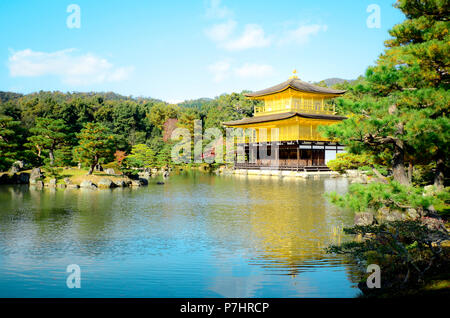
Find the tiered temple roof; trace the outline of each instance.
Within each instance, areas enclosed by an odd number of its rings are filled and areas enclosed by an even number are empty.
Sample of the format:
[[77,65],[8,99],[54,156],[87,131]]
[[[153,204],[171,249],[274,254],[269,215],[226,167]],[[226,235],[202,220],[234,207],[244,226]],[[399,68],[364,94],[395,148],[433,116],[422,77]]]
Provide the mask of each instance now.
[[314,119],[333,120],[339,121],[347,118],[342,116],[323,114],[312,114],[293,112],[287,112],[285,113],[280,113],[262,116],[245,118],[240,120],[226,122],[222,123],[227,126],[235,126],[252,124],[268,122],[288,119],[293,117],[298,116],[302,118]]
[[321,94],[326,94],[338,96],[343,94],[347,91],[343,90],[337,90],[325,87],[318,86],[302,81],[296,77],[292,77],[286,81],[266,89],[250,93],[244,94],[246,97],[253,98],[262,97],[264,96],[282,92],[290,88],[299,92]]

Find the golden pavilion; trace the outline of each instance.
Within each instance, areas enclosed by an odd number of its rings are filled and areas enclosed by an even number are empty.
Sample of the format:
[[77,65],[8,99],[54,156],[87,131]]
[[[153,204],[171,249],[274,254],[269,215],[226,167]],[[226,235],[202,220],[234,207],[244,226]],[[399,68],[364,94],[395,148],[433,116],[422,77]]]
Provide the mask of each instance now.
[[277,163],[276,168],[282,170],[313,171],[328,170],[326,163],[330,160],[335,158],[337,153],[343,151],[343,146],[324,138],[317,130],[318,125],[330,125],[345,119],[346,117],[336,115],[334,104],[326,102],[344,94],[346,91],[317,86],[300,80],[294,70],[294,75],[284,82],[269,88],[244,95],[248,98],[263,101],[263,105],[255,107],[253,117],[223,123],[225,127],[236,128],[242,128],[244,138],[240,139],[239,146],[244,148],[246,158],[244,162],[235,160],[235,168],[246,169],[258,169],[273,168],[273,159],[268,159],[256,151],[253,156],[254,160],[249,160],[251,150],[263,145],[269,154],[275,145],[278,150],[276,156]]

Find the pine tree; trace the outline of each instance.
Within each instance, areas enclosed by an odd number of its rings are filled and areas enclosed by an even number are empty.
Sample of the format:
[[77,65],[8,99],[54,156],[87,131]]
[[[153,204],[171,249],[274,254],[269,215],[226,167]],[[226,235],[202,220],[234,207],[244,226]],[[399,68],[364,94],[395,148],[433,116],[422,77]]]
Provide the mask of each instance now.
[[357,225],[344,231],[350,234],[357,234],[365,239],[331,247],[330,252],[345,253],[360,261],[382,265],[385,289],[393,288],[403,291],[409,286],[414,289],[425,280],[425,274],[435,274],[448,265],[441,242],[449,239],[449,234],[437,213],[446,211],[450,193],[447,188],[442,191],[426,191],[422,188],[410,185],[413,167],[417,165],[435,173],[433,183],[439,188],[443,189],[448,162],[450,125],[448,118],[449,100],[449,68],[450,37],[448,33],[450,6],[449,0],[398,0],[395,5],[405,14],[406,20],[389,31],[392,38],[385,42],[387,49],[380,57],[375,66],[369,68],[365,79],[352,87],[350,97],[337,100],[337,108],[345,112],[349,118],[336,125],[322,128],[325,134],[344,143],[350,153],[368,156],[373,167],[377,164],[391,170],[392,178],[386,178],[373,169],[380,181],[366,185],[352,184],[346,195],[329,194],[331,201],[338,206],[349,208],[356,212],[372,213],[374,225]]
[[385,42],[387,49],[380,57],[375,66],[369,68],[366,74],[367,81],[356,89],[366,93],[364,98],[357,100],[339,100],[340,108],[347,112],[350,118],[339,124],[325,129],[328,136],[335,138],[346,144],[352,153],[370,153],[376,162],[387,162],[392,171],[393,179],[401,184],[410,184],[410,177],[404,164],[433,164],[436,170],[434,184],[440,188],[444,187],[445,172],[448,168],[448,149],[450,133],[448,116],[449,102],[449,77],[448,73],[450,45],[449,24],[449,0],[400,0],[394,5],[405,13],[406,20],[390,29],[391,39]]
[[132,147],[132,150],[130,155],[125,158],[126,162],[129,166],[133,167],[146,168],[152,167],[155,163],[156,158],[155,154],[151,148],[145,144],[139,144]]
[[17,132],[20,122],[14,121],[12,117],[0,115],[0,172],[8,169],[17,157],[18,146],[17,141]]
[[74,150],[74,157],[81,162],[83,162],[89,166],[89,175],[93,173],[95,166],[102,160],[111,158],[115,148],[114,136],[108,128],[101,124],[97,123],[87,123],[78,135],[79,145]]
[[60,150],[67,143],[68,139],[68,128],[63,120],[61,119],[42,118],[38,117],[35,122],[36,126],[30,129],[30,131],[33,135],[27,138],[29,142],[32,147],[36,148],[39,159],[44,150],[48,151],[49,157],[50,165],[53,166],[55,162],[55,151]]

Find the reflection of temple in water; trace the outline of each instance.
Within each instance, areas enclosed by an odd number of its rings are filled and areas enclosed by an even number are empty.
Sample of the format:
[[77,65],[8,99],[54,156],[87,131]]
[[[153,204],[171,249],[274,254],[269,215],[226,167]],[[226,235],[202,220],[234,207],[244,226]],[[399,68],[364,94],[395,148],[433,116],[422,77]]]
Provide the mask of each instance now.
[[[324,248],[331,244],[340,243],[343,235],[341,229],[342,221],[333,216],[334,208],[330,206],[322,196],[325,186],[325,182],[313,182],[303,181],[311,184],[302,188],[304,195],[299,195],[295,189],[295,181],[286,181],[294,183],[291,187],[284,187],[284,193],[275,193],[275,199],[272,204],[262,204],[254,208],[255,213],[251,217],[251,227],[254,234],[258,239],[260,251],[254,262],[265,266],[274,267],[278,270],[283,269],[290,275],[295,275],[303,270],[307,270],[312,263],[316,264],[326,257]],[[283,199],[294,196],[298,198],[300,204],[292,204],[292,201]],[[329,183],[336,180],[327,180],[327,187],[330,187]],[[257,196],[258,194],[252,191],[252,195]]]
[[230,177],[238,180],[246,185],[242,195],[248,198],[249,206],[238,206],[247,219],[248,225],[245,230],[249,232],[245,239],[253,252],[250,263],[262,267],[277,274],[295,276],[304,271],[308,271],[317,266],[347,266],[348,262],[341,257],[327,254],[324,249],[332,244],[338,244],[347,239],[342,230],[345,224],[350,224],[352,220],[350,216],[330,204],[324,196],[325,192],[335,191],[341,193],[345,192],[347,188],[347,180],[338,178],[321,180],[306,180],[295,178],[287,178],[279,179],[275,177],[234,175]]

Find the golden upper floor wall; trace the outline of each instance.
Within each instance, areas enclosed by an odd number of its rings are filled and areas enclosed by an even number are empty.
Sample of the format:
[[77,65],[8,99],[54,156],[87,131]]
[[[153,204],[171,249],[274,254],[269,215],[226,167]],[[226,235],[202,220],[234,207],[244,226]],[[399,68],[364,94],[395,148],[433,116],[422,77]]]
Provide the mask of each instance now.
[[325,101],[344,94],[345,91],[332,89],[325,87],[318,86],[302,81],[296,76],[294,71],[294,76],[284,82],[266,89],[251,93],[245,94],[248,98],[258,100],[264,101],[264,105],[255,107],[254,116],[260,116],[288,112],[295,112],[317,114],[335,114],[334,105],[330,105]]
[[305,140],[316,141],[327,141],[327,139],[321,135],[317,128],[322,125],[330,125],[345,119],[346,117],[335,115],[334,106],[326,103],[327,100],[343,95],[345,91],[332,89],[325,87],[316,86],[312,84],[301,81],[294,75],[289,80],[269,88],[255,92],[244,94],[247,98],[264,101],[264,105],[255,107],[254,117],[240,119],[222,123],[227,127],[242,128],[245,137],[240,137],[240,142],[259,142]]
[[286,119],[264,122],[233,125],[229,123],[229,127],[241,128],[243,130],[235,133],[239,136],[243,136],[236,139],[238,143],[261,142],[288,141],[302,140],[309,141],[330,141],[326,138],[318,131],[318,126],[336,124],[336,120],[302,118],[297,116]]
[[313,113],[320,114],[335,114],[335,107],[326,103],[326,101],[333,98],[327,95],[301,93],[292,89],[288,89],[282,92],[265,96],[259,99],[264,100],[264,105],[255,107],[254,116],[259,116],[287,112]]

